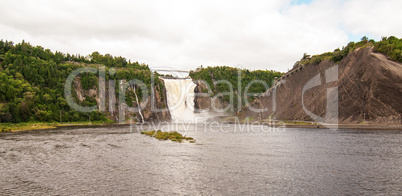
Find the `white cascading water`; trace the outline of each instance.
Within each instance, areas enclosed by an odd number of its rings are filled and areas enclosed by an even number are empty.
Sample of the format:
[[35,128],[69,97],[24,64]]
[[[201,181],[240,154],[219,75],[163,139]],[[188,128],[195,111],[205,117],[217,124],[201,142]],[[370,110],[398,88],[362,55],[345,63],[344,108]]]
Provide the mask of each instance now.
[[195,122],[194,105],[194,91],[196,84],[190,79],[163,79],[165,85],[167,98],[167,102],[172,119],[175,122]]

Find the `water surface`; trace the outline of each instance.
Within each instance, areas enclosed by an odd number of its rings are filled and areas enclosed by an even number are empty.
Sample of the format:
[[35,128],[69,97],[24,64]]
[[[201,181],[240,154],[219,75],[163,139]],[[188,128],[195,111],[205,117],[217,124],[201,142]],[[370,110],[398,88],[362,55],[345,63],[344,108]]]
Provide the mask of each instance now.
[[131,133],[129,127],[108,127],[63,129],[0,134],[0,195],[122,195],[144,194],[153,195],[308,195],[371,195],[375,194],[402,195],[402,131],[382,130],[363,131],[359,130],[287,129],[276,131],[260,131],[240,130],[233,125],[223,128],[223,131],[204,130],[201,125],[188,127],[186,135],[196,138],[197,144],[161,141],[136,133],[136,126]]

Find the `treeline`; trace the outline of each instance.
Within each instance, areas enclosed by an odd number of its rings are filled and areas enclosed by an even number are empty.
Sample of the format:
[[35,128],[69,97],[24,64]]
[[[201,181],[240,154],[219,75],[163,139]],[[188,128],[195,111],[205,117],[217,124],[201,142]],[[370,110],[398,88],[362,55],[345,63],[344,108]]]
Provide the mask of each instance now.
[[[212,91],[211,96],[214,96],[220,93],[225,93],[230,92],[231,88],[232,88],[234,95],[234,101],[233,105],[234,107],[234,111],[236,111],[238,107],[238,94],[241,90],[241,96],[242,98],[247,87],[247,93],[252,94],[248,96],[248,101],[250,102],[256,98],[260,94],[265,92],[272,84],[275,78],[280,78],[283,74],[279,72],[274,71],[262,70],[251,71],[246,69],[242,69],[225,66],[217,66],[215,67],[200,68],[195,71],[190,72],[190,77],[194,80],[199,80],[204,81],[208,84]],[[225,95],[220,97],[225,101],[229,103],[230,99],[230,95]],[[231,84],[216,82],[220,80],[228,81]],[[242,107],[246,103],[242,99]],[[208,89],[204,89],[204,93],[206,93]],[[239,85],[240,83],[240,91],[239,90]],[[264,82],[266,85],[265,87]]]
[[23,40],[22,43],[16,45],[11,41],[6,41],[0,40],[0,58],[3,58],[7,51],[11,51],[11,53],[17,53],[24,56],[28,56],[41,59],[47,61],[52,61],[56,63],[66,62],[71,62],[87,64],[101,64],[110,67],[126,67],[140,69],[149,69],[148,65],[142,63],[127,61],[126,58],[120,56],[116,57],[110,54],[103,55],[96,51],[89,55],[83,56],[78,54],[76,55],[67,53],[65,54],[61,52],[57,51],[54,53],[49,49],[44,49],[43,47],[39,46],[34,47],[27,43]]
[[132,63],[129,59],[129,61],[126,60],[126,58],[120,56],[116,57],[111,56],[113,55],[107,54],[103,55],[96,51],[91,54],[85,57],[84,59],[86,60],[85,63],[91,63],[100,64],[104,65],[108,67],[124,67],[140,69],[148,70],[149,69],[148,65],[138,63],[138,61]]
[[[23,41],[15,46],[13,42],[0,40],[0,122],[32,122],[36,121],[47,122],[57,121],[67,122],[86,121],[90,119],[96,121],[107,121],[106,114],[99,112],[83,113],[73,110],[67,103],[64,94],[64,86],[67,78],[72,71],[84,67],[92,67],[107,66],[106,73],[109,73],[109,69],[116,69],[116,74],[107,74],[105,79],[126,80],[137,79],[144,82],[149,89],[151,85],[150,77],[151,73],[147,65],[136,62],[132,63],[121,57],[114,57],[108,54],[104,55],[94,52],[90,55],[86,56],[65,54],[57,51],[55,53],[40,46],[33,46]],[[79,75],[78,79],[80,79],[83,90],[98,89],[98,73],[84,73]],[[77,90],[73,90],[72,94],[78,104],[85,106],[89,106],[96,105],[95,95],[88,93],[84,93],[84,101],[78,100]],[[156,75],[155,82],[157,88],[162,89],[163,84]],[[116,95],[119,89],[116,86]]]
[[321,61],[328,60],[332,61],[336,63],[341,61],[345,57],[346,57],[348,53],[358,48],[363,47],[373,46],[375,51],[382,53],[387,56],[393,61],[402,62],[402,39],[399,39],[394,36],[387,37],[383,37],[381,41],[377,42],[372,39],[369,39],[367,36],[362,37],[360,42],[354,43],[356,42],[351,42],[346,46],[342,47],[342,49],[336,49],[332,52],[327,52],[319,55],[315,55],[311,57],[311,59],[309,55],[304,55],[300,61],[296,62],[295,66],[302,64],[319,64]]
[[375,43],[375,50],[384,54],[394,61],[401,62],[402,64],[402,39],[399,39],[394,36],[387,37],[385,37],[379,42]]

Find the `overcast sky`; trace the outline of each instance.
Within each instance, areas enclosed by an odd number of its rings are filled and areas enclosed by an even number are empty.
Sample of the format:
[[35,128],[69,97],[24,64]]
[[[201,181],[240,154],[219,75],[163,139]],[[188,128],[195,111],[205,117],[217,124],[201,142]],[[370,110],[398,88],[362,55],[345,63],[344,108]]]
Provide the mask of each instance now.
[[402,38],[402,1],[396,0],[267,0],[256,1],[218,0],[206,0],[198,1],[182,0],[174,1],[160,0],[129,1],[73,0],[66,1],[44,0],[36,1],[0,0],[0,39],[20,42],[24,39],[34,45],[40,45],[53,51],[61,51],[66,53],[86,55],[98,50],[102,54],[109,53],[115,56],[123,56],[134,61],[144,62],[152,67],[168,67],[187,70],[194,69],[200,65],[209,66],[223,65],[232,66],[240,66],[250,69],[264,69],[286,71],[306,53],[311,54],[319,54],[345,45],[350,41],[358,41],[365,35],[376,40],[392,35]]

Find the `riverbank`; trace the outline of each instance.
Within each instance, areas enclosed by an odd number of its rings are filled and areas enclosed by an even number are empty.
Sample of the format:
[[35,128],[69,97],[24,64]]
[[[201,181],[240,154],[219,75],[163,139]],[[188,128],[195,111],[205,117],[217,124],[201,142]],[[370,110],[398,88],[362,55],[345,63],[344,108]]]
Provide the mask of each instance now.
[[[327,124],[325,125],[312,122],[299,121],[295,122],[279,122],[253,121],[241,121],[221,120],[220,123],[237,124],[260,125],[264,125],[274,127],[299,128],[305,128],[328,129],[349,129],[372,130],[402,130],[402,125],[395,125],[373,124],[340,124],[336,125],[332,124]],[[70,122],[66,123],[0,123],[0,132],[10,132],[27,131],[34,130],[55,129],[63,127],[65,128],[84,127],[94,127],[117,126],[128,126],[128,123],[122,124],[111,122]]]
[[321,124],[316,122],[306,121],[277,121],[279,120],[272,121],[268,121],[260,120],[262,121],[252,120],[239,120],[234,117],[227,117],[219,119],[219,122],[223,123],[236,124],[262,125],[270,126],[275,127],[300,128],[304,128],[335,129],[359,129],[382,130],[402,130],[402,125],[374,124],[367,124],[363,123],[357,124]]
[[402,125],[383,125],[365,124],[344,124],[332,125],[334,124],[328,125],[324,125],[320,124],[316,125],[298,124],[276,124],[275,126],[279,127],[296,128],[308,128],[327,129],[350,129],[379,130],[402,130]]
[[55,129],[59,127],[63,127],[88,126],[102,126],[111,125],[115,124],[113,122],[109,122],[95,121],[91,122],[87,121],[88,122],[76,122],[56,123],[38,122],[18,123],[0,123],[0,132],[14,132],[23,131],[38,130],[51,129]]

